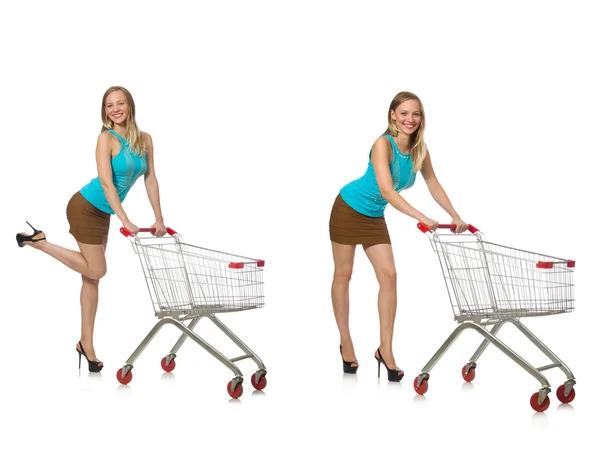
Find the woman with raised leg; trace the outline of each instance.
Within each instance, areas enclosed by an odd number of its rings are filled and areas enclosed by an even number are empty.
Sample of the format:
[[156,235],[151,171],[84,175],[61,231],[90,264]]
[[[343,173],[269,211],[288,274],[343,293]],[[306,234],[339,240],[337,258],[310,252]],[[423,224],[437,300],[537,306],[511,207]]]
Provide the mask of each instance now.
[[151,136],[139,130],[135,118],[135,104],[128,90],[119,86],[112,86],[103,94],[101,114],[103,126],[97,141],[96,154],[97,176],[72,196],[67,205],[66,213],[71,233],[77,242],[79,251],[68,249],[48,241],[44,232],[36,229],[28,223],[34,234],[19,233],[16,239],[19,247],[30,246],[51,256],[81,275],[82,285],[80,297],[81,313],[81,336],[75,347],[81,364],[81,355],[87,360],[89,372],[100,372],[104,363],[97,358],[94,346],[94,326],[98,302],[99,281],[106,273],[107,268],[105,256],[111,215],[116,215],[124,227],[135,234],[140,230],[127,216],[122,205],[127,194],[138,178],[143,175],[147,194],[157,220],[153,225],[155,236],[165,236],[166,230],[161,212],[159,188],[154,169],[154,154]]

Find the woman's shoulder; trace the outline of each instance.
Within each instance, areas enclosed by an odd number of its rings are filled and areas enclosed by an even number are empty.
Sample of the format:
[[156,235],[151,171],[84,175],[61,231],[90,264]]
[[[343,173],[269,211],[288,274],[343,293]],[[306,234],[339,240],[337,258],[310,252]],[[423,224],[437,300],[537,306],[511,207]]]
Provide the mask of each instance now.
[[115,141],[119,142],[118,138],[110,131],[107,129],[103,129],[98,136],[98,142],[105,144],[108,144]]
[[389,145],[391,144],[390,140],[391,136],[386,134],[384,134],[380,136],[375,140],[375,144],[385,144]]
[[152,142],[152,138],[150,134],[146,132],[142,131],[139,132],[142,134],[143,141],[147,144],[151,144]]
[[392,147],[391,142],[388,136],[388,135],[383,134],[385,135],[382,135],[376,139],[373,145],[373,149],[381,150],[385,150],[387,149],[392,150]]
[[377,138],[374,143],[371,150],[370,159],[372,161],[374,160],[391,162],[393,155],[393,149],[390,141],[388,137],[384,134]]

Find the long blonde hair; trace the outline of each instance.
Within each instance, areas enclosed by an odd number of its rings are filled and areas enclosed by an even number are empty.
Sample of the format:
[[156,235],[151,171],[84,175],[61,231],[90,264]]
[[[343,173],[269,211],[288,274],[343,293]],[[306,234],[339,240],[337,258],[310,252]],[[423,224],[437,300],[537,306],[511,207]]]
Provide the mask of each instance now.
[[103,96],[101,114],[103,124],[101,132],[109,129],[113,130],[114,124],[113,122],[109,117],[105,109],[107,96],[114,91],[122,91],[125,96],[129,109],[128,116],[126,122],[125,138],[129,143],[132,152],[139,156],[145,155],[146,149],[142,133],[139,129],[135,120],[135,104],[130,92],[126,88],[119,86],[112,86],[107,89]]
[[398,135],[399,131],[395,122],[391,117],[391,114],[399,105],[408,100],[415,100],[419,103],[421,116],[421,121],[418,129],[410,138],[409,144],[410,146],[410,155],[413,166],[413,171],[416,172],[421,169],[422,165],[427,153],[427,148],[424,141],[425,121],[425,114],[423,105],[418,96],[410,92],[402,91],[393,98],[388,111],[388,127],[383,135],[389,134],[394,137]]

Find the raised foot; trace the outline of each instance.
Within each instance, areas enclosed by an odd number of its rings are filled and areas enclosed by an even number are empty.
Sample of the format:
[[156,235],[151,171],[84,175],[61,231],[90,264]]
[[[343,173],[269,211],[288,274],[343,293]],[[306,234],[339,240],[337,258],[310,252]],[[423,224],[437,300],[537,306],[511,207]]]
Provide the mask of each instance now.
[[41,241],[46,240],[46,236],[43,231],[38,230],[32,226],[29,222],[25,222],[33,229],[33,234],[29,235],[25,233],[21,232],[16,235],[16,240],[19,247],[23,247],[27,245],[33,246],[34,243]]

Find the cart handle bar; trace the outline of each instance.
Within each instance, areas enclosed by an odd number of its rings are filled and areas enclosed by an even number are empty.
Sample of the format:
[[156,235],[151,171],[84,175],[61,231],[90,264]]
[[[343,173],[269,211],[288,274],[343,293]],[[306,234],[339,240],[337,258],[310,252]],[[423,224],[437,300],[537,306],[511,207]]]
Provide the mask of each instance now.
[[[422,231],[424,234],[432,230],[425,224],[420,222],[419,222],[417,225],[418,229]],[[439,224],[437,229],[449,229],[453,230],[456,228],[456,224]],[[480,230],[469,224],[468,224],[468,229],[470,233],[474,234]]]
[[[125,228],[126,227],[122,227],[121,226],[120,231],[124,236],[128,237],[132,235],[132,232]],[[139,232],[144,232],[153,233],[157,230],[154,228],[141,228],[140,227]],[[178,233],[172,229],[168,227],[166,228],[168,235],[173,236]]]
[[[246,262],[230,262],[228,267],[234,269],[240,269],[244,268],[245,264],[252,264],[255,262],[244,263]],[[133,233],[124,227],[120,227],[120,231],[124,236],[129,237]],[[139,231],[142,232],[154,233],[157,230],[154,228],[140,228]],[[257,267],[264,267],[266,261],[262,260],[257,260],[255,263]],[[168,227],[166,228],[168,235],[173,236],[178,233],[172,229]]]

